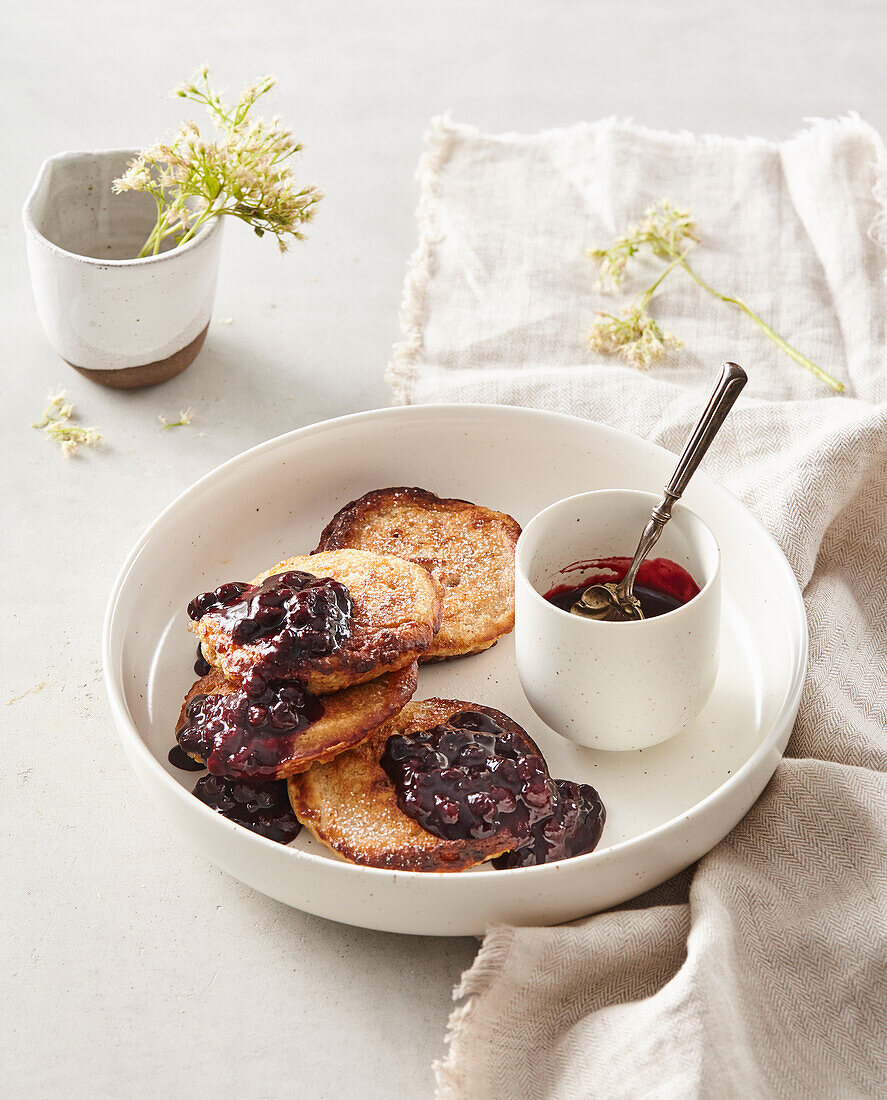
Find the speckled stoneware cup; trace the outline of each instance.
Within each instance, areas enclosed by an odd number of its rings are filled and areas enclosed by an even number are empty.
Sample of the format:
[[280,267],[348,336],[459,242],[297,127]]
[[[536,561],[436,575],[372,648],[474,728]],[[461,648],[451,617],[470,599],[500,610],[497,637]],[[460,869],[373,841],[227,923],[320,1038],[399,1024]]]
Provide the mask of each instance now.
[[662,616],[634,622],[602,622],[577,617],[548,603],[542,595],[561,583],[581,584],[582,573],[563,574],[560,570],[574,562],[613,556],[631,556],[658,496],[638,491],[608,490],[578,495],[561,501],[540,512],[524,529],[516,549],[516,656],[521,683],[529,702],[543,722],[566,738],[581,745],[604,750],[642,749],[673,737],[697,717],[713,690],[718,668],[721,613],[720,553],[712,532],[696,514],[678,502],[650,558],[668,558],[686,568],[702,591],[686,604]]
[[32,284],[38,312],[50,344],[67,363],[94,381],[116,388],[131,388],[159,383],[181,372],[194,360],[204,341],[212,313],[222,236],[220,219],[213,219],[186,244],[143,259],[134,259],[156,222],[156,205],[149,194],[131,192],[114,195],[111,182],[122,174],[136,150],[61,153],[44,161],[23,211]]

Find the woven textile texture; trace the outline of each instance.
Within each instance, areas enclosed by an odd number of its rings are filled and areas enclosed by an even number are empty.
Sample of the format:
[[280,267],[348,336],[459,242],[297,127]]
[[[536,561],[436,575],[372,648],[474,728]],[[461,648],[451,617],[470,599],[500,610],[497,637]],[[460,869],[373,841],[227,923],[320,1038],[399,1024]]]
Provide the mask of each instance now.
[[[434,122],[420,167],[419,244],[406,282],[402,330],[387,377],[399,402],[491,402],[535,406],[595,419],[680,450],[724,358],[746,366],[751,382],[706,460],[706,467],[760,517],[784,550],[803,590],[812,635],[808,676],[788,754],[758,803],[736,829],[694,868],[628,906],[555,929],[492,927],[457,991],[446,1056],[436,1068],[442,1100],[573,1100],[580,1097],[877,1097],[887,1095],[887,621],[887,391],[885,214],[887,156],[879,136],[858,117],[814,123],[784,143],[654,133],[615,119],[534,135],[488,136],[444,119]],[[684,340],[683,348],[645,373],[591,351],[583,338],[598,309],[622,305],[654,269],[643,264],[615,298],[600,297],[585,247],[608,243],[662,196],[693,209],[702,239],[692,261],[708,283],[744,299],[783,336],[847,386],[840,396],[778,351],[742,313],[703,294],[681,271],[673,274],[653,307],[658,322]]]

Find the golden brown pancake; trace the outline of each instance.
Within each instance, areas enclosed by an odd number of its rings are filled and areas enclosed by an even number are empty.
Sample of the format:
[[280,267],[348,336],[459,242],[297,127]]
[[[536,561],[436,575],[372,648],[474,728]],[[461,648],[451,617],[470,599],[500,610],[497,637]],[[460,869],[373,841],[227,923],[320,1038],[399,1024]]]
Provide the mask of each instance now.
[[300,821],[320,840],[352,863],[397,870],[445,872],[461,871],[516,847],[515,839],[505,828],[484,839],[444,840],[423,828],[398,807],[393,784],[379,763],[389,738],[396,734],[408,735],[433,728],[463,711],[476,711],[493,719],[503,731],[514,733],[530,752],[542,757],[536,745],[523,729],[498,710],[463,701],[434,698],[407,704],[401,712],[381,726],[362,744],[325,764],[318,764],[288,781],[291,804]]
[[[432,642],[441,624],[443,590],[425,569],[400,557],[346,548],[338,551],[293,557],[260,574],[251,583],[256,586],[273,574],[295,570],[338,580],[348,588],[352,602],[351,634],[341,647],[324,656],[302,655],[286,676],[275,672],[275,678],[299,680],[314,694],[327,694],[361,683],[410,665]],[[230,679],[240,680],[261,659],[256,644],[236,644],[221,619],[210,611],[188,626],[200,639],[205,659]]]
[[[410,666],[358,685],[322,697],[323,714],[318,720],[295,734],[291,753],[281,761],[273,774],[262,774],[261,780],[282,779],[303,771],[316,762],[326,761],[357,745],[390,717],[397,714],[414,693],[417,682],[418,665],[414,661]],[[186,708],[196,695],[224,695],[240,690],[240,684],[226,679],[218,670],[214,669],[194,683],[185,698],[176,727],[177,734],[187,723]],[[189,753],[195,759],[201,759],[196,753]]]
[[514,550],[521,528],[512,517],[462,500],[441,498],[422,488],[398,487],[373,491],[341,508],[319,537],[318,552],[348,547],[400,556],[427,568],[444,587],[443,619],[439,633],[420,659],[426,661],[476,653],[492,646],[499,637],[512,631],[514,623]]

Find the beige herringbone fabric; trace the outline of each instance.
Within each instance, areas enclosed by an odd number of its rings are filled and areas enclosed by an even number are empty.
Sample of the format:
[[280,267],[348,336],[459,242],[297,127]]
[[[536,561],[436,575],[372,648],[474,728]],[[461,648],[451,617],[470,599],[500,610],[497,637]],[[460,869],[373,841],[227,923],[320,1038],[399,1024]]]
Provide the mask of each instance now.
[[[691,871],[627,907],[555,929],[492,928],[457,993],[447,1057],[437,1070],[443,1100],[558,1100],[654,1097],[887,1097],[887,686],[887,306],[883,236],[884,148],[878,136],[860,120],[815,124],[785,144],[652,134],[613,120],[540,135],[491,137],[441,121],[434,126],[422,168],[421,240],[406,287],[403,336],[388,374],[399,400],[514,402],[585,415],[680,449],[721,359],[742,361],[753,379],[707,461],[707,468],[736,491],[779,540],[804,591],[811,631],[810,667],[797,725],[785,760],[759,802],[735,831]],[[687,343],[682,353],[645,374],[591,354],[580,339],[598,306],[582,247],[607,241],[661,195],[693,207],[708,243],[694,258],[705,279],[748,300],[782,333],[849,387],[840,398],[781,355],[741,316],[675,279],[657,307],[659,319]]]

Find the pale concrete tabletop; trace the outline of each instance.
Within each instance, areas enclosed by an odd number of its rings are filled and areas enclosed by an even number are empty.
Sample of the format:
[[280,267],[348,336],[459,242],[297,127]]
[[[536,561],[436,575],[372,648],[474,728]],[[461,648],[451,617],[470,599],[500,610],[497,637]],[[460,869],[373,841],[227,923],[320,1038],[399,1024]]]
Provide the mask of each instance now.
[[[109,586],[128,549],[155,514],[193,480],[250,445],[303,424],[390,403],[382,374],[395,338],[402,281],[415,240],[416,164],[428,118],[451,108],[454,118],[492,131],[529,131],[612,114],[629,115],[649,126],[780,137],[793,133],[805,118],[857,110],[883,132],[887,118],[884,54],[887,8],[861,0],[839,5],[812,0],[752,5],[695,0],[589,3],[517,0],[308,4],[298,0],[258,0],[241,6],[198,0],[178,9],[97,0],[34,0],[4,7],[0,27],[0,97],[4,151],[0,183],[2,382],[2,562],[7,594],[0,666],[4,764],[0,776],[2,919],[0,1091],[13,1096],[425,1097],[434,1089],[430,1064],[441,1052],[452,987],[475,954],[476,941],[396,937],[325,922],[259,896],[192,853],[154,809],[123,759],[106,705],[100,662],[100,627]],[[281,80],[273,105],[306,144],[301,171],[328,191],[308,240],[285,257],[238,224],[228,225],[214,323],[199,360],[179,378],[155,389],[125,394],[100,388],[66,368],[45,342],[31,298],[18,210],[43,157],[60,150],[120,147],[152,142],[176,126],[184,104],[164,95],[205,61],[228,88],[270,71]],[[84,422],[101,427],[107,446],[69,461],[29,426],[56,385],[66,386]],[[161,433],[159,420],[192,406],[193,426]]]

